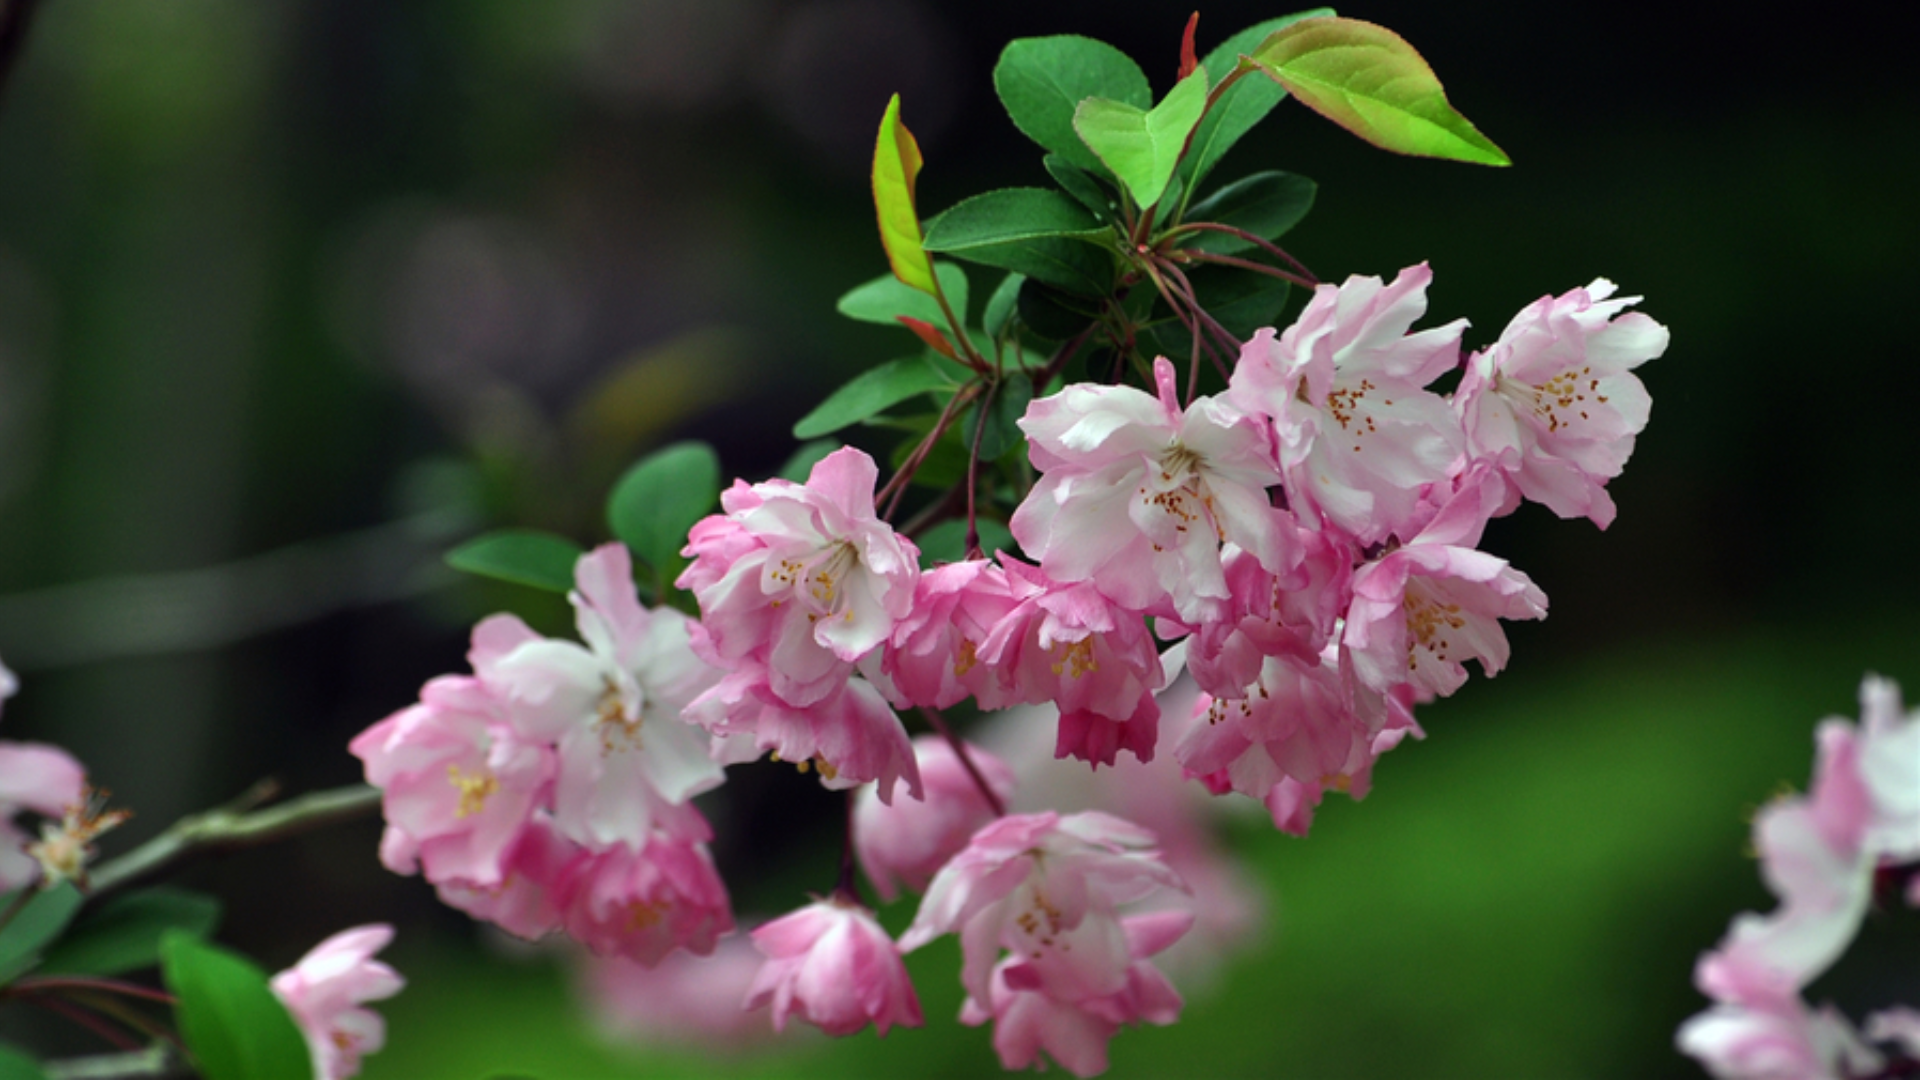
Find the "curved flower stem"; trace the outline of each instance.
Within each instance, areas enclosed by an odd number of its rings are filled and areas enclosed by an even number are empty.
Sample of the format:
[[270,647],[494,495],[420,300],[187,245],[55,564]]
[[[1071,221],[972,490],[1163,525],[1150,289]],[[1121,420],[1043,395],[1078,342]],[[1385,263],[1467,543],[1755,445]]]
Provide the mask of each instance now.
[[1004,816],[1007,812],[1005,805],[997,793],[993,791],[974,761],[965,743],[959,739],[936,710],[922,706],[919,711],[936,732],[942,736],[953,750],[988,805],[997,816]]
[[1249,231],[1220,223],[1210,222],[1188,222],[1169,230],[1167,237],[1190,231],[1210,231],[1224,233],[1258,246],[1286,262],[1315,286],[1320,283],[1318,278],[1301,262],[1276,244]]
[[1238,267],[1269,275],[1309,289],[1317,287],[1317,281],[1270,265],[1247,259],[1201,251],[1183,250],[1183,257],[1194,260]]
[[[1188,303],[1196,316],[1225,348],[1237,357],[1245,344],[1209,314],[1197,299],[1197,294],[1184,272],[1170,262],[1162,262],[1161,267],[1168,280]],[[1221,362],[1222,377],[1230,378],[1232,372]],[[1216,353],[1216,362],[1220,364],[1221,358]]]
[[1141,264],[1163,299],[1192,337],[1192,344],[1185,399],[1185,404],[1190,406],[1197,395],[1200,360],[1204,338],[1202,330],[1175,296],[1151,260]]
[[56,997],[34,997],[27,1000],[64,1017],[79,1026],[84,1027],[103,1040],[122,1050],[133,1050],[140,1046],[138,1042],[79,1005]]
[[38,993],[72,990],[94,991],[128,996],[173,1005],[177,1003],[175,997],[162,991],[134,984],[111,979],[81,976],[50,976],[23,979],[0,991],[0,997],[17,996],[23,997]]
[[272,807],[247,813],[225,807],[183,818],[141,846],[92,870],[88,898],[100,897],[170,868],[173,864],[203,853],[233,850],[268,843],[326,825],[367,816],[379,808],[381,790],[365,785],[355,785],[312,793]]
[[969,449],[967,470],[965,480],[967,529],[963,557],[971,559],[979,556],[979,540],[976,511],[976,494],[980,445],[998,387],[996,382],[977,405],[977,417],[972,443]]
[[880,515],[888,520],[892,518],[912,477],[918,470],[933,446],[957,417],[959,409],[979,395],[976,382],[956,392],[943,408],[933,427],[895,473],[875,496],[876,504],[886,499],[886,506]]

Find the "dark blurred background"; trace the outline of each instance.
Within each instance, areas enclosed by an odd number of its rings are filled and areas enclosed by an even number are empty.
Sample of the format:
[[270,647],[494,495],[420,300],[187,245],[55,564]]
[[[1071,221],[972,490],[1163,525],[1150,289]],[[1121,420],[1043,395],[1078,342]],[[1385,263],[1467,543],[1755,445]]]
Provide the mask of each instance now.
[[[647,448],[682,436],[711,440],[733,474],[764,477],[791,451],[790,424],[839,380],[908,349],[902,335],[836,317],[834,298],[884,270],[866,182],[874,129],[892,91],[925,151],[924,213],[989,187],[1045,183],[1038,153],[998,109],[989,74],[1007,39],[1068,31],[1106,39],[1139,60],[1160,92],[1171,84],[1188,5],[926,0],[169,0],[44,0],[0,105],[0,651],[24,679],[4,734],[65,744],[139,817],[107,846],[116,851],[271,774],[295,791],[355,781],[345,741],[461,662],[473,618],[508,606],[555,630],[568,621],[557,600],[444,571],[438,553],[481,527],[530,524],[598,543],[606,485]],[[1424,715],[1434,739],[1389,758],[1367,804],[1331,806],[1313,840],[1239,836],[1273,891],[1278,918],[1259,961],[1241,961],[1178,1029],[1120,1037],[1117,1067],[1269,1075],[1688,1075],[1670,1049],[1672,1026],[1699,1006],[1687,970],[1739,907],[1765,906],[1740,819],[1784,781],[1804,785],[1816,717],[1848,711],[1862,670],[1920,680],[1913,408],[1920,386],[1910,281],[1920,249],[1920,120],[1908,25],[1861,13],[1770,18],[1722,5],[1548,5],[1472,0],[1343,10],[1392,27],[1422,49],[1462,111],[1516,160],[1506,171],[1386,156],[1290,104],[1241,142],[1219,176],[1286,167],[1320,182],[1318,206],[1285,243],[1324,279],[1433,263],[1432,317],[1468,316],[1482,345],[1527,301],[1608,276],[1674,332],[1668,355],[1640,371],[1656,401],[1606,533],[1529,508],[1488,537],[1553,597],[1552,620],[1514,628],[1515,668]],[[275,968],[345,924],[386,918],[423,939],[381,1075],[474,1075],[508,1064],[550,1076],[663,1067],[593,1048],[551,974],[469,961],[472,933],[419,883],[378,869],[369,822],[195,869],[188,880],[230,900],[225,937]],[[804,1073],[838,1060],[962,1072],[993,1071],[984,1032],[922,1032],[726,1067]],[[505,1062],[474,1029],[474,1015],[539,1020],[546,1050]],[[1232,2],[1202,9],[1200,48],[1285,9]],[[438,969],[498,991],[438,1008]],[[1867,966],[1860,1005],[1887,1000],[1884,964]]]

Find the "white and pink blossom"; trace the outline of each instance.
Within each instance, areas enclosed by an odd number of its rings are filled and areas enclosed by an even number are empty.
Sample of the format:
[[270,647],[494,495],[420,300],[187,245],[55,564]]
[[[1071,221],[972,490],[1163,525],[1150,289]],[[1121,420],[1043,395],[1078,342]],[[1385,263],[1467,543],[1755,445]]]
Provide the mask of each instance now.
[[385,1026],[381,1016],[359,1005],[390,997],[404,987],[404,981],[392,968],[372,957],[390,942],[394,932],[389,925],[377,924],[352,928],[329,937],[303,956],[294,966],[273,976],[269,985],[292,1015],[310,1047],[316,1080],[339,1080],[359,1074],[362,1056],[378,1051],[385,1043]]
[[745,1008],[770,1007],[775,1031],[783,1031],[791,1014],[833,1035],[846,1036],[872,1023],[882,1037],[895,1025],[918,1027],[923,1023],[919,1003],[893,940],[863,906],[835,895],[756,928],[751,935],[754,945],[767,958],[748,991]]
[[89,800],[85,769],[71,754],[53,745],[0,740],[0,893],[9,892],[39,880],[42,871],[39,861],[25,851],[33,837],[14,823],[15,816],[29,811],[53,820],[62,820],[69,808],[82,806]]

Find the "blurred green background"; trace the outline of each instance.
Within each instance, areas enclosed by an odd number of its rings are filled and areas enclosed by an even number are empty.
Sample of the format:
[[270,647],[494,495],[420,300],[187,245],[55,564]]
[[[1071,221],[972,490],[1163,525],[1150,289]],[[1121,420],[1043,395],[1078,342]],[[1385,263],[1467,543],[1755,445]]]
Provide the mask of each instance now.
[[[929,214],[986,187],[1045,183],[1038,155],[997,109],[989,72],[1008,38],[1075,31],[1119,44],[1166,89],[1189,6],[985,0],[45,0],[0,108],[0,653],[24,677],[4,734],[69,746],[138,818],[106,844],[111,853],[270,774],[297,791],[356,780],[344,742],[461,661],[471,620],[503,606],[564,626],[552,599],[453,576],[438,553],[485,525],[537,525],[597,543],[600,496],[625,463],[670,438],[707,438],[733,472],[758,478],[786,457],[792,420],[855,370],[906,351],[903,335],[838,319],[833,299],[884,270],[865,182],[875,123],[895,90],[928,158],[919,200]],[[1641,372],[1656,402],[1605,533],[1528,507],[1487,538],[1550,593],[1553,618],[1513,628],[1514,668],[1421,714],[1432,736],[1387,758],[1366,803],[1331,803],[1306,842],[1236,826],[1231,837],[1269,893],[1269,929],[1193,997],[1180,1025],[1117,1038],[1114,1075],[1379,1076],[1686,1076],[1672,1030],[1701,1005],[1689,969],[1737,910],[1767,905],[1745,845],[1745,815],[1786,783],[1805,785],[1816,718],[1847,712],[1866,669],[1920,684],[1914,412],[1920,377],[1908,284],[1920,250],[1916,97],[1902,25],[1639,4],[1588,7],[1484,1],[1342,9],[1398,29],[1426,54],[1463,110],[1517,161],[1501,172],[1383,155],[1295,107],[1282,108],[1236,150],[1220,177],[1278,166],[1318,180],[1319,204],[1286,245],[1327,280],[1432,261],[1434,318],[1470,317],[1483,345],[1523,303],[1606,275],[1674,331],[1671,350]],[[368,1077],[995,1073],[986,1032],[956,1027],[951,949],[915,957],[929,1029],[720,1057],[603,1045],[550,957],[503,958],[420,882],[381,871],[368,822],[194,868],[184,879],[229,899],[225,939],[277,969],[336,928],[378,919],[401,927],[390,959],[411,978]],[[828,883],[832,853],[799,828],[722,839],[728,871],[776,870],[742,910],[775,910]],[[1854,1010],[1920,993],[1915,934],[1876,923],[1866,945],[1815,990]],[[1200,48],[1283,9],[1233,2],[1203,9]],[[760,804],[809,791],[762,781]]]

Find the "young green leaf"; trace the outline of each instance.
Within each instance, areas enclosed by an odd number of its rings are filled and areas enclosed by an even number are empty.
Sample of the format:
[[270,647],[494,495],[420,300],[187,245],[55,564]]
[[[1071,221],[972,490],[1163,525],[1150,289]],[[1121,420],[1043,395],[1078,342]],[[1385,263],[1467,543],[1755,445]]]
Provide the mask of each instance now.
[[[1301,221],[1311,208],[1318,187],[1306,177],[1280,171],[1265,171],[1245,177],[1219,190],[1205,200],[1192,206],[1186,216],[1188,221],[1217,223],[1233,226],[1269,241],[1281,236]],[[1218,253],[1229,253],[1255,246],[1250,242],[1226,233],[1203,231],[1185,235],[1181,246]]]
[[[937,299],[931,294],[907,286],[892,274],[886,274],[857,287],[845,294],[837,301],[836,308],[841,314],[858,321],[893,326],[899,316],[905,315],[936,325],[944,325],[944,315]],[[964,269],[955,263],[942,261],[932,264],[942,290],[956,314],[965,320],[967,313],[969,287]]]
[[1117,49],[1100,41],[1073,35],[1016,39],[1002,53],[993,72],[996,90],[1011,119],[1020,130],[1046,150],[1059,154],[1076,166],[1097,173],[1105,172],[1101,162],[1076,134],[1073,121],[1076,108],[1087,98],[1100,97],[1145,109],[1151,104],[1151,88],[1137,64]]
[[1138,206],[1149,207],[1157,203],[1173,175],[1189,136],[1205,111],[1208,87],[1206,72],[1197,70],[1179,82],[1151,111],[1101,97],[1081,101],[1072,121],[1081,139],[1127,187]]
[[555,592],[566,593],[572,589],[574,564],[585,551],[572,541],[544,531],[528,529],[503,529],[484,534],[460,545],[447,553],[445,560],[453,569]]
[[923,161],[916,141],[899,117],[901,99],[897,93],[890,100],[879,130],[872,172],[872,185],[882,242],[895,276],[906,285],[933,296],[938,288],[931,265],[922,247],[920,225],[915,206],[914,184]]
[[[78,911],[83,898],[71,883],[64,882],[44,891],[32,884],[25,888],[32,893],[0,932],[0,986],[37,966],[45,949],[61,935]],[[21,895],[20,890],[0,897],[0,910],[11,911]]]
[[1085,209],[1058,191],[1032,188],[1014,188],[988,192],[963,201],[927,223],[926,249],[1018,272],[1063,289],[1093,296],[1103,295],[1112,284],[1113,259],[1103,243],[1113,234]]
[[1253,62],[1312,109],[1376,146],[1399,153],[1502,166],[1510,164],[1510,158],[1449,105],[1440,83],[1424,59],[1405,40],[1386,28],[1350,18],[1328,17],[1302,21],[1275,32],[1249,56]]
[[[1198,126],[1178,173],[1190,188],[1197,188],[1227,151],[1286,96],[1286,90],[1271,80],[1245,76],[1221,93]],[[1202,58],[1201,65],[1208,72],[1210,84],[1217,86],[1237,67],[1241,55],[1252,52],[1275,31],[1305,19],[1333,15],[1331,8],[1319,8],[1264,21],[1231,36]]]
[[652,567],[668,568],[686,543],[688,530],[715,507],[720,488],[720,463],[712,447],[700,442],[681,442],[664,447],[633,465],[613,487],[606,506],[607,521],[613,533]]
[[221,913],[220,900],[208,895],[166,885],[110,898],[81,916],[67,933],[46,952],[39,968],[42,972],[94,976],[110,976],[157,964],[160,953],[160,939],[169,930],[178,930],[203,938],[217,927]]
[[983,319],[983,326],[989,338],[997,338],[1004,334],[1016,310],[1017,298],[1025,278],[1024,274],[1008,273],[986,303]]
[[928,391],[954,388],[954,381],[923,356],[915,356],[895,360],[864,371],[838,389],[794,426],[793,433],[796,439],[808,439],[827,434],[871,417],[894,405]]
[[180,930],[166,932],[161,941],[161,963],[164,980],[176,999],[180,1035],[207,1080],[312,1080],[312,1065],[306,1042],[286,1008],[269,988],[266,975],[250,961]]

